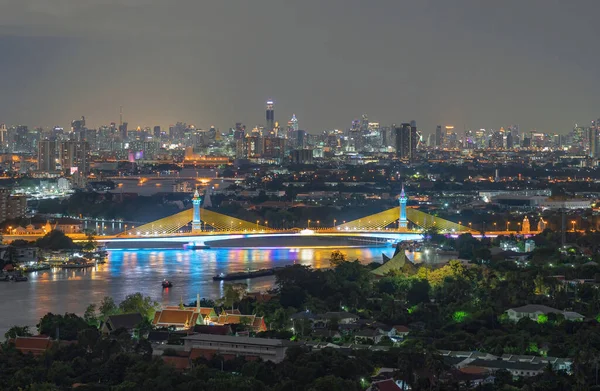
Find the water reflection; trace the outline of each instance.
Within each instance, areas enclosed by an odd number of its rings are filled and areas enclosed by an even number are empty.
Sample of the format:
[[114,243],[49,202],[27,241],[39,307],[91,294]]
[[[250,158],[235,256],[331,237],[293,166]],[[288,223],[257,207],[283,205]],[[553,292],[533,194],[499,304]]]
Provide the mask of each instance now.
[[[327,267],[332,248],[270,248],[266,249],[237,249],[183,250],[132,250],[110,251],[107,263],[88,269],[58,269],[30,273],[28,282],[16,283],[12,282],[0,283],[0,293],[4,299],[0,302],[0,336],[13,325],[34,325],[47,312],[59,313],[72,312],[82,315],[89,303],[99,303],[104,296],[111,296],[118,302],[130,293],[141,292],[164,304],[176,304],[181,298],[186,302],[194,301],[197,293],[206,298],[217,298],[223,295],[223,283],[211,280],[215,274],[282,266],[297,263],[318,268]],[[362,262],[381,261],[381,253],[391,256],[394,250],[390,248],[347,248],[342,250],[350,260],[358,259]],[[272,276],[240,281],[248,284],[250,290],[259,291],[271,288],[274,280]],[[162,290],[162,279],[169,279],[175,285],[171,288]]]

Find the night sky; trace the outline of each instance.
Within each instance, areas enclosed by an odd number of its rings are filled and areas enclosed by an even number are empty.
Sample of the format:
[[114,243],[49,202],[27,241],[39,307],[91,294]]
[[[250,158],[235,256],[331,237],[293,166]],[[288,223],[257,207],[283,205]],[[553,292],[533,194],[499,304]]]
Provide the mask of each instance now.
[[327,129],[346,128],[363,113],[385,125],[415,120],[424,133],[432,132],[437,124],[454,124],[458,129],[520,125],[521,129],[565,133],[574,126],[600,117],[600,1],[508,0],[499,1],[417,0],[0,0],[0,123],[69,127],[70,120],[85,114],[91,128],[119,120],[119,105],[124,106],[124,118],[132,126],[167,126],[179,120],[205,128],[214,125],[224,130],[241,121],[250,127],[264,123],[264,101],[274,98],[276,120],[285,123],[295,112],[302,128],[314,133]]

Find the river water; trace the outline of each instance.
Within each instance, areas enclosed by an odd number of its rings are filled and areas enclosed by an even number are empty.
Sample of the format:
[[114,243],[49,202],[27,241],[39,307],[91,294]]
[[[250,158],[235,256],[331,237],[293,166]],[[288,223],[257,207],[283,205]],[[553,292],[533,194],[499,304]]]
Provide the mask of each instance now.
[[[214,275],[254,269],[277,267],[296,263],[319,268],[330,266],[328,260],[334,248],[264,248],[250,249],[217,248],[202,250],[111,250],[106,264],[84,270],[68,270],[60,269],[28,273],[29,282],[0,282],[0,340],[8,328],[14,325],[27,325],[33,328],[39,319],[48,312],[61,313],[69,312],[82,315],[89,303],[98,303],[106,296],[111,296],[118,303],[128,294],[139,292],[152,298],[163,304],[177,304],[182,298],[185,303],[194,301],[197,293],[206,298],[216,299],[222,296],[224,283],[211,280]],[[381,254],[392,255],[394,250],[390,247],[375,247],[371,248],[341,248],[349,260],[357,259],[364,263],[382,260]],[[239,281],[247,283],[250,291],[263,291],[272,287],[274,280],[272,276]],[[173,281],[174,287],[163,290],[160,284],[164,278]]]

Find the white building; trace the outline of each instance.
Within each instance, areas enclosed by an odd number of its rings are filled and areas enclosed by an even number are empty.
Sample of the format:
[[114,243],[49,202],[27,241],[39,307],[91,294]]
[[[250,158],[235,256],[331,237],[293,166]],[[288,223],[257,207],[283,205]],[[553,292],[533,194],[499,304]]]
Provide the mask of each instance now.
[[510,309],[506,311],[507,314],[510,320],[517,322],[522,319],[527,317],[535,321],[539,318],[540,315],[547,315],[551,313],[562,315],[564,316],[566,320],[573,321],[582,321],[584,318],[584,316],[578,313],[570,311],[563,311],[546,306],[542,305],[529,304],[524,306]]
[[216,353],[223,356],[243,356],[250,360],[256,358],[260,358],[266,361],[281,362],[285,358],[285,354],[288,347],[296,344],[286,340],[259,338],[229,336],[206,334],[194,334],[183,338],[184,342],[184,350],[189,351],[194,350],[199,353],[215,354]]

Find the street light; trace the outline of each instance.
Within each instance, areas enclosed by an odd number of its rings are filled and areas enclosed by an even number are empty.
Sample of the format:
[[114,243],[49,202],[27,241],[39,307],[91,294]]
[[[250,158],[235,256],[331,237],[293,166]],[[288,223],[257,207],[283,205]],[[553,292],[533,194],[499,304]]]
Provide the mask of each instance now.
[[506,223],[507,228],[506,229],[507,233],[509,230],[509,226],[510,222],[508,220]]
[[337,226],[336,225],[337,220],[335,218],[333,221],[333,227]]
[[576,221],[574,220],[571,221],[572,225],[572,229],[574,233],[575,231],[575,227]]
[[311,220],[309,218],[307,226],[308,230],[310,228],[310,224]]

